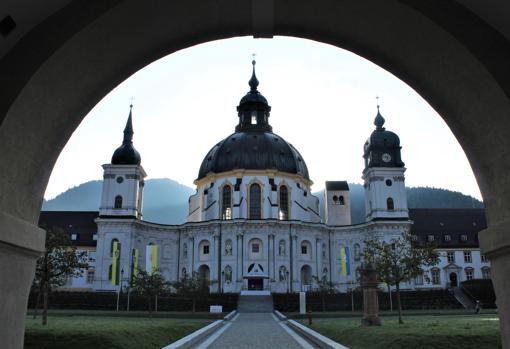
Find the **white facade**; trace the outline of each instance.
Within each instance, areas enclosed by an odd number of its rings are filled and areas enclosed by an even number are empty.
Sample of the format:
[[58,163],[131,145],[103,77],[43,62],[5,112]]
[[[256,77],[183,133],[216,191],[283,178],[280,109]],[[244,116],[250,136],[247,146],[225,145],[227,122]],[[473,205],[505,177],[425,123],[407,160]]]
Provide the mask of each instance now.
[[[318,199],[311,194],[310,187],[312,183],[301,176],[269,170],[264,171],[256,170],[239,170],[218,174],[211,174],[195,183],[197,187],[197,193],[190,197],[188,222],[196,222],[220,219],[250,219],[250,187],[254,184],[260,185],[261,191],[260,200],[261,210],[260,219],[288,219],[309,222],[320,222],[319,203]],[[229,187],[231,198],[228,203],[224,202],[222,194],[225,186]],[[286,188],[288,194],[286,209],[282,208],[282,187]]]
[[141,165],[118,165],[106,164],[102,166],[104,170],[103,181],[103,185],[101,203],[99,210],[101,216],[132,216],[142,220],[143,198],[144,180],[146,173]]

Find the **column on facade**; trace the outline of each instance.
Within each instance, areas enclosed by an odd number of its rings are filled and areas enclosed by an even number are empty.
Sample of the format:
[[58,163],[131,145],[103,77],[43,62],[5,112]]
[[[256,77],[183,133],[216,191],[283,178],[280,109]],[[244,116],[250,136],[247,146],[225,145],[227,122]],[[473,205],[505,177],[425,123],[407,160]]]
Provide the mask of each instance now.
[[315,274],[316,276],[319,280],[322,279],[322,242],[321,238],[317,237],[316,240],[316,272]]
[[187,249],[188,249],[187,256],[188,265],[187,270],[190,276],[193,272],[199,270],[195,270],[196,265],[195,260],[197,256],[197,251],[195,251],[194,240],[193,236],[188,238],[187,243],[188,244]]
[[242,272],[243,274],[243,260],[242,262],[243,254],[243,250],[242,252],[243,244],[243,234],[239,232],[236,236],[237,240],[236,252],[237,258],[237,263],[236,267],[237,275],[237,281],[240,285],[237,287],[242,286],[243,277]]
[[275,235],[273,234],[269,234],[268,237],[268,270],[269,282],[272,282],[274,279],[274,262],[275,264],[274,257],[274,241]]
[[300,291],[301,278],[298,266],[298,260],[297,255],[298,257],[297,235],[293,234],[291,236],[292,260],[293,259],[291,262],[292,270],[292,275],[291,292],[296,291]]
[[216,231],[213,235],[213,239],[211,248],[210,249],[211,256],[210,263],[210,271],[211,289],[214,290],[220,285],[219,281],[220,275],[218,275],[218,257],[219,235]]

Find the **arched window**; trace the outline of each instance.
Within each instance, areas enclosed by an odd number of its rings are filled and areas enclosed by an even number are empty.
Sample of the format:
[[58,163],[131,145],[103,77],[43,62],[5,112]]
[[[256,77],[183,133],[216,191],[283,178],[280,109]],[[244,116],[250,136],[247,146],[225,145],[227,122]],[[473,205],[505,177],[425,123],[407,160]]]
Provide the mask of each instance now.
[[[119,240],[115,238],[111,240],[110,252],[110,256],[112,257],[115,249],[119,250],[120,252],[120,245]],[[117,247],[115,247],[115,244],[117,244]]]
[[229,220],[232,219],[232,190],[230,186],[228,185],[224,185],[222,191],[222,198],[221,215],[221,219],[225,220]]
[[474,276],[474,269],[470,267],[466,268],[465,267],[466,280],[472,280]]
[[361,252],[360,245],[356,243],[354,246],[354,259],[355,261],[359,261],[361,257]]
[[249,206],[249,219],[261,219],[261,189],[260,185],[255,183],[250,186],[249,195],[250,193]]
[[391,197],[387,199],[387,209],[390,210],[394,210],[394,202],[392,198]]
[[117,209],[121,209],[122,207],[122,200],[123,202],[122,196],[118,195],[115,197],[115,201],[114,208]]
[[289,218],[289,205],[288,194],[288,190],[286,186],[282,185],[280,188],[279,199],[279,219],[282,220],[288,220]]
[[431,272],[432,284],[435,285],[439,285],[440,283],[440,270],[437,268],[433,268],[432,270],[431,268]]
[[346,204],[345,203],[344,196],[339,196],[338,201],[339,199],[339,204],[342,205]]
[[485,279],[491,279],[490,268],[488,267],[483,267],[481,271],[482,271],[482,278]]

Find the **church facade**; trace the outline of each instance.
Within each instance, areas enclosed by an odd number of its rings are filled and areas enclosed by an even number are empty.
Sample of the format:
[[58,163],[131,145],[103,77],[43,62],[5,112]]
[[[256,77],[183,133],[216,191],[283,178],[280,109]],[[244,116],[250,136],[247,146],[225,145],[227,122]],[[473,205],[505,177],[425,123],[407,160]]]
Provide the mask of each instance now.
[[195,181],[196,193],[189,198],[189,212],[186,224],[164,225],[144,221],[142,216],[144,180],[146,173],[141,164],[141,157],[133,145],[132,113],[130,112],[124,133],[123,143],[113,154],[111,163],[103,165],[104,175],[102,197],[97,222],[97,242],[93,290],[117,290],[121,281],[127,281],[140,270],[159,270],[168,281],[175,281],[195,271],[209,283],[211,292],[239,292],[243,290],[267,290],[271,292],[296,292],[314,289],[318,279],[332,281],[341,292],[357,286],[357,268],[361,265],[364,240],[375,238],[388,241],[411,229],[405,190],[405,168],[401,158],[401,148],[398,136],[384,128],[385,121],[378,110],[374,121],[375,129],[364,144],[365,167],[362,174],[365,193],[366,221],[361,224],[351,224],[349,188],[346,181],[330,181],[325,184],[325,220],[321,220],[318,198],[311,194],[312,184],[305,161],[296,148],[274,133],[269,122],[271,108],[259,89],[253,61],[253,72],[249,83],[250,89],[237,106],[238,122],[234,133],[215,145],[204,158]]

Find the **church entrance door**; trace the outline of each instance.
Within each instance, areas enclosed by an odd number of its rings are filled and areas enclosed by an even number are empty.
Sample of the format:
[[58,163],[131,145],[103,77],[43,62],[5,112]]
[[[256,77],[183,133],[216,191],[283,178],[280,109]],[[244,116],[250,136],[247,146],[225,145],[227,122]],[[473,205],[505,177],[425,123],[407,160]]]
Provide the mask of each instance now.
[[263,290],[263,279],[261,278],[252,278],[248,279],[248,290]]
[[450,280],[450,286],[453,287],[457,287],[457,274],[455,272],[451,272],[449,276]]

